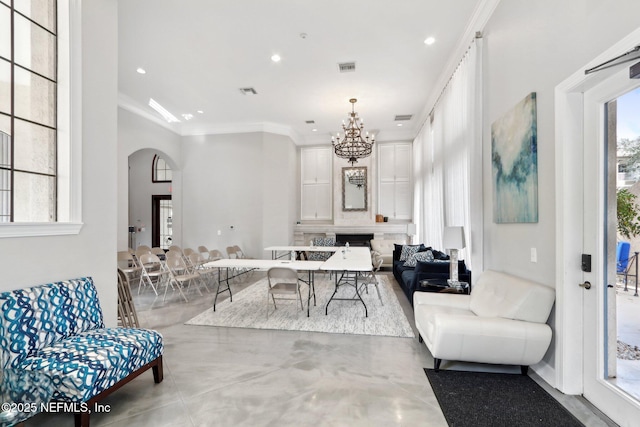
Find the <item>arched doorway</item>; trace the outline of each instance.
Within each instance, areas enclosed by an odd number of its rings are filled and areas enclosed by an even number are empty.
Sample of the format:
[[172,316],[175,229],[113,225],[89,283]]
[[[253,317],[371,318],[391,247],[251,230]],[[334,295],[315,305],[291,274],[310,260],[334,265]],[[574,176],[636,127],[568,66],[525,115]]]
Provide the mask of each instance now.
[[180,209],[175,209],[176,201],[174,197],[174,178],[179,175],[174,161],[165,153],[152,149],[141,149],[128,156],[128,201],[129,245],[134,249],[141,245],[144,245],[166,249],[175,241],[175,215]]

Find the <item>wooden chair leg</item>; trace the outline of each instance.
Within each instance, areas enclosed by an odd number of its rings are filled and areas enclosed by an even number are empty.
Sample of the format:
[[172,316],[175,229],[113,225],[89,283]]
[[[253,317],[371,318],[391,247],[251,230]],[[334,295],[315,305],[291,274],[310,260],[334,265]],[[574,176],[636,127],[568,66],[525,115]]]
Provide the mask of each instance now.
[[75,419],[75,427],[89,427],[90,419],[90,412],[82,412],[78,413],[75,413],[74,417]]
[[152,367],[153,374],[155,383],[159,383],[163,381],[163,360],[161,355],[157,360],[157,364]]

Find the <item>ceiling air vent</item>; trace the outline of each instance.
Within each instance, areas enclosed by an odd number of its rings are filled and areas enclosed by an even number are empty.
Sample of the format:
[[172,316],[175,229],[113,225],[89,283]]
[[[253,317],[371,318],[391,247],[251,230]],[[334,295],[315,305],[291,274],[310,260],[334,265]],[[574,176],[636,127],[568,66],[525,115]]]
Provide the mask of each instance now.
[[396,115],[394,120],[397,121],[407,121],[412,119],[412,115],[408,114],[406,115]]
[[313,120],[306,120],[305,123],[308,124],[315,124],[315,121]]
[[248,88],[240,88],[241,93],[244,95],[256,95],[257,93],[255,89],[250,87]]
[[346,63],[340,63],[338,64],[339,70],[342,73],[347,72],[351,72],[355,71],[355,66],[356,68],[355,62],[348,62]]

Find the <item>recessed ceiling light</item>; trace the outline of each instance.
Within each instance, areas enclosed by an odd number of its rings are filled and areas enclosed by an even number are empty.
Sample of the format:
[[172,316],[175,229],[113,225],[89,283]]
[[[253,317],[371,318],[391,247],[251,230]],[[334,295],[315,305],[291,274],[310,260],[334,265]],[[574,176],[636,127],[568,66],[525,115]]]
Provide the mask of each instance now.
[[317,132],[317,129],[315,128],[311,130],[313,131],[311,132]]
[[182,116],[186,121],[187,119],[187,121],[192,119],[193,117],[193,115],[189,113],[184,113],[186,114],[182,114]]
[[282,59],[281,58],[278,54],[275,54],[271,56],[271,60],[274,62],[278,62]]
[[137,73],[142,74],[146,74],[146,70],[140,67],[136,69]]
[[205,112],[202,110],[197,110],[197,113],[202,114]]
[[404,125],[402,123],[398,123],[397,125],[398,127],[402,127]]
[[433,37],[428,37],[428,38],[424,40],[424,42],[426,45],[430,45],[434,44],[435,40],[435,38]]

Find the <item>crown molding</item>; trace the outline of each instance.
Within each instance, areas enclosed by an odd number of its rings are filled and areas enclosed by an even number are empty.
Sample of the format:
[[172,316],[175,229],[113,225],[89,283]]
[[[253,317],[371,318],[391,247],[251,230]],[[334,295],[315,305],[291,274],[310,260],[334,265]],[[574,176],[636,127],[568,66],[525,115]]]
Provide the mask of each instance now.
[[182,136],[189,136],[210,135],[225,134],[232,134],[253,133],[258,132],[269,133],[286,136],[293,140],[296,145],[301,145],[305,143],[304,138],[294,131],[291,127],[271,122],[257,122],[253,123],[240,123],[218,124],[184,124],[182,127]]
[[137,102],[128,96],[120,92],[118,93],[118,106],[121,108],[148,120],[165,128],[179,135],[182,135],[181,130],[181,124],[171,124],[162,119],[154,114],[151,113],[145,109]]
[[[413,141],[417,132],[411,128],[405,127],[404,129],[390,130],[376,130],[375,134],[376,140],[375,138],[376,143],[404,141]],[[308,146],[312,145],[316,146],[323,145],[331,145],[331,136],[329,133],[325,133],[305,138],[303,143],[297,145],[303,145]]]
[[128,111],[163,127],[181,136],[191,136],[225,134],[236,134],[262,132],[286,136],[290,138],[296,145],[305,145],[305,139],[291,128],[291,127],[272,122],[238,123],[222,124],[218,125],[212,124],[183,123],[173,124],[168,123],[154,114],[148,111],[137,102],[123,93],[119,93],[118,100],[118,106]]

